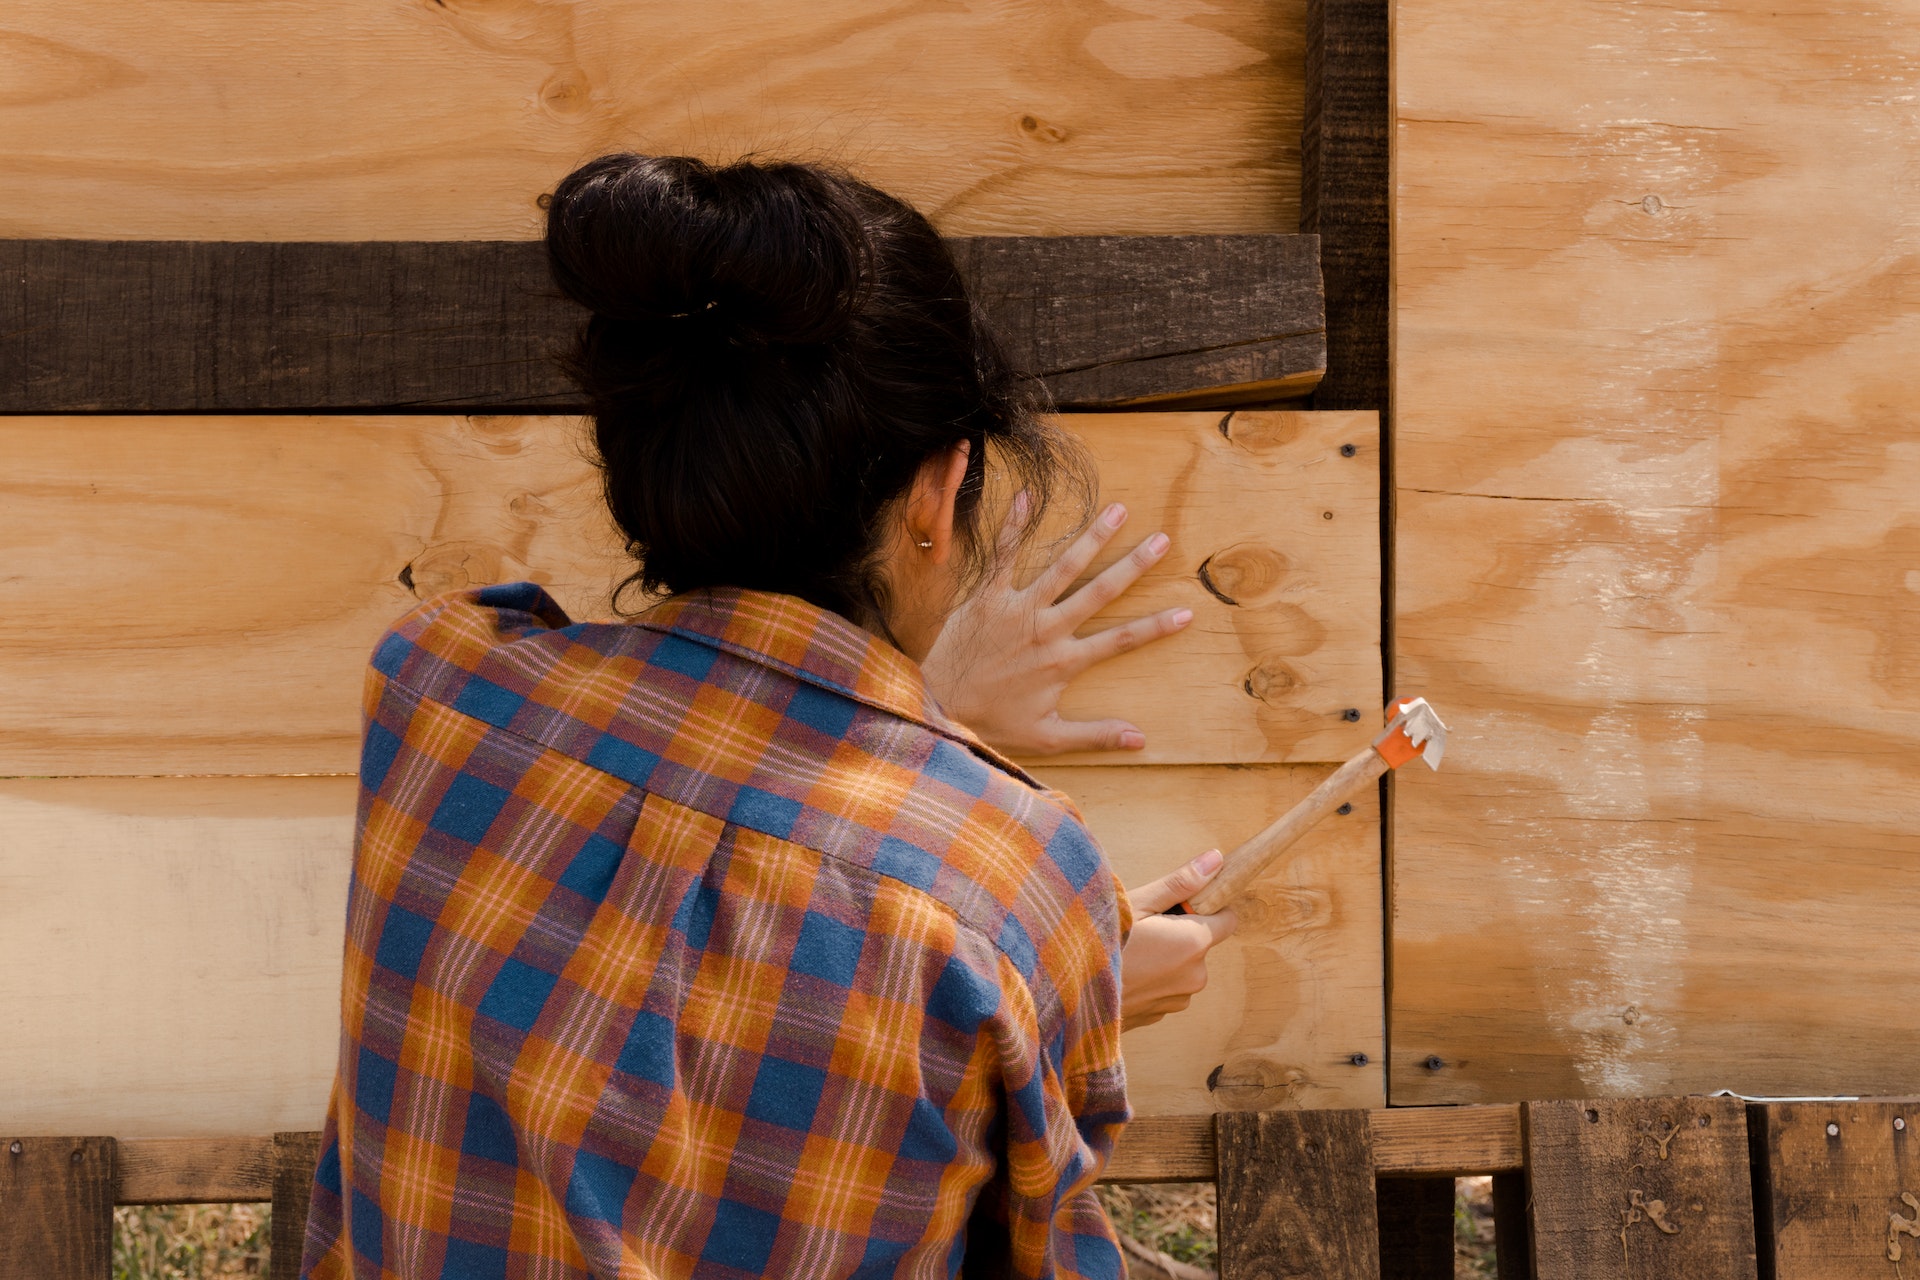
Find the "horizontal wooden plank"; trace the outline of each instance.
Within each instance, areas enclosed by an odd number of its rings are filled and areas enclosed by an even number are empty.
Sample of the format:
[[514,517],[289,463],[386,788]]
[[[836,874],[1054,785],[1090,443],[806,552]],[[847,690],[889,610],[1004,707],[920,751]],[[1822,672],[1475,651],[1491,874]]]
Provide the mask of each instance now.
[[[0,968],[13,977],[0,991],[0,1079],[8,1080],[7,1117],[15,1132],[53,1134],[105,1129],[123,1137],[242,1137],[318,1124],[333,1075],[338,1033],[341,939],[355,791],[352,778],[17,779],[0,785]],[[1216,1104],[1371,1105],[1383,1097],[1377,814],[1368,806],[1303,842],[1244,901],[1244,936],[1216,952],[1213,985],[1188,1012],[1126,1036],[1135,1107],[1151,1114],[1211,1111]],[[1079,795],[1094,831],[1132,882],[1153,878],[1163,865],[1260,822],[1312,786],[1321,766],[1265,766],[1252,768],[1066,768],[1051,775]],[[259,1176],[245,1151],[225,1147],[206,1154],[216,1175],[241,1165]],[[136,1161],[128,1173],[137,1189],[162,1175]]]
[[1374,1111],[1371,1121],[1376,1171],[1407,1177],[1450,1177],[1507,1172],[1523,1167],[1520,1109],[1517,1104],[1490,1104],[1451,1107],[1393,1108]]
[[1113,1183],[1143,1183],[1213,1181],[1217,1176],[1217,1144],[1212,1115],[1181,1115],[1177,1116],[1138,1116],[1127,1125],[1103,1173],[1102,1181]]
[[[1380,1109],[1371,1111],[1375,1171],[1382,1175],[1418,1177],[1506,1172],[1521,1168],[1520,1118],[1518,1105]],[[121,1139],[118,1176],[116,1203],[202,1203],[263,1201],[271,1198],[274,1142],[271,1135],[213,1139]],[[1217,1175],[1214,1123],[1211,1115],[1140,1115],[1127,1125],[1102,1180],[1117,1183],[1212,1181]]]
[[[1358,1108],[1385,1104],[1383,966],[1378,803],[1371,795],[1311,833],[1257,880],[1235,904],[1240,929],[1209,956],[1209,983],[1186,1010],[1124,1036],[1129,1088],[1136,1110],[1156,1115],[1277,1107]],[[1145,884],[1209,848],[1230,847],[1273,820],[1310,791],[1329,771],[1327,766],[1042,767],[1041,778],[1074,798],[1125,883]]]
[[[320,1125],[339,1042],[339,981],[355,785],[345,778],[8,780],[0,788],[0,971],[10,976],[0,987],[0,1080],[6,1081],[3,1109],[11,1132],[23,1135],[104,1131],[122,1137],[233,1137]],[[210,1175],[233,1176],[231,1153],[208,1166]],[[135,1183],[158,1176],[135,1165]]]
[[[10,548],[0,599],[0,660],[9,674],[9,712],[0,728],[0,775],[347,773],[356,767],[363,663],[380,633],[415,602],[453,587],[526,577],[545,583],[576,616],[604,615],[609,589],[627,570],[580,448],[578,422],[560,417],[0,418],[0,541]],[[1175,548],[1113,616],[1186,604],[1197,616],[1187,633],[1099,668],[1068,691],[1068,711],[1133,717],[1147,734],[1149,762],[1338,760],[1362,742],[1379,696],[1377,633],[1377,450],[1371,414],[1092,415],[1068,419],[1098,455],[1106,493],[1135,509],[1124,543],[1165,528]]]
[[539,233],[535,198],[585,157],[620,147],[724,157],[752,152],[834,159],[912,200],[950,232],[968,234],[1290,231],[1297,224],[1304,26],[1302,1],[1215,0],[1205,7],[1101,4],[902,6],[871,0],[753,0],[749,3],[489,0],[343,5],[316,0],[263,0],[240,9],[181,0],[94,11],[57,0],[11,0],[0,52],[10,75],[0,105],[0,235],[219,240],[532,239]]
[[[174,412],[441,409],[576,411],[583,403],[555,362],[586,314],[554,290],[538,242],[203,243],[170,241],[0,240],[0,412]],[[978,302],[1020,369],[1042,377],[1061,407],[1238,403],[1303,395],[1317,383],[1326,359],[1317,236],[984,237],[951,242]]]
[[114,1197],[117,1204],[218,1203],[267,1201],[272,1198],[275,1170],[275,1143],[272,1136],[217,1138],[120,1138]]

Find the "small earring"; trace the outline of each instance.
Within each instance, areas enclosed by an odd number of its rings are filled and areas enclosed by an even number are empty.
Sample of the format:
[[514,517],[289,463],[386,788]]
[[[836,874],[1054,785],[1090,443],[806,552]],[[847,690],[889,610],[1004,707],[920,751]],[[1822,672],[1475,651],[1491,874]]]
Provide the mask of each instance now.
[[934,545],[931,539],[917,542],[917,546],[922,549],[931,549]]

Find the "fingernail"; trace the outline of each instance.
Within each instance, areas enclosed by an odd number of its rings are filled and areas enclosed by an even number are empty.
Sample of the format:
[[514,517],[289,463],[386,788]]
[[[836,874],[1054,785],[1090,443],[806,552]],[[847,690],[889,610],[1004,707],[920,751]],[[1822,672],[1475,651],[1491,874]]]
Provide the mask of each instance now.
[[1196,871],[1203,875],[1210,875],[1217,871],[1223,862],[1223,855],[1218,849],[1207,851],[1194,860],[1193,865]]
[[1170,539],[1163,533],[1157,533],[1147,540],[1147,547],[1151,555],[1158,556],[1165,553],[1170,544]]
[[1128,730],[1122,732],[1119,737],[1119,742],[1122,749],[1135,751],[1143,749],[1145,744],[1144,734],[1136,730]]
[[1192,611],[1187,609],[1180,609],[1173,614],[1172,622],[1175,627],[1184,627],[1190,623],[1193,617]]
[[1107,508],[1102,517],[1102,521],[1107,528],[1117,530],[1125,521],[1127,514],[1125,507],[1121,504],[1115,503]]

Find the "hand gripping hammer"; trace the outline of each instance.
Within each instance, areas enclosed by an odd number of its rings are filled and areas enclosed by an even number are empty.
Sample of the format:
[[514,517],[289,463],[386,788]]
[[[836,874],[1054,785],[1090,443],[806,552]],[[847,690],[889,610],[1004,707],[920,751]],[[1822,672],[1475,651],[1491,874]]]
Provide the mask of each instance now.
[[1284,851],[1335,810],[1374,783],[1381,775],[1419,756],[1434,771],[1439,768],[1447,741],[1447,728],[1424,698],[1396,699],[1388,708],[1389,720],[1384,732],[1365,750],[1350,759],[1278,820],[1227,855],[1217,876],[1183,905],[1188,913],[1212,914],[1225,907]]

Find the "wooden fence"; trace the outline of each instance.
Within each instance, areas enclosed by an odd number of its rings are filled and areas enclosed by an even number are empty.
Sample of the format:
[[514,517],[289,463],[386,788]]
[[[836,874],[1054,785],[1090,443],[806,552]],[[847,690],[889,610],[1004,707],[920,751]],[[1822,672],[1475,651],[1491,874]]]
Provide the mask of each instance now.
[[[1390,1109],[1244,1112],[1139,1121],[1128,1129],[1105,1175],[1111,1183],[1216,1182],[1221,1280],[1298,1276],[1326,1280],[1439,1280],[1452,1275],[1451,1178],[1492,1174],[1501,1280],[1877,1280],[1900,1275],[1920,1249],[1920,1165],[1909,1139],[1909,1119],[1920,1123],[1920,1099],[1749,1103],[1725,1096]],[[235,1139],[22,1138],[0,1156],[0,1280],[106,1280],[115,1204],[269,1201],[273,1204],[271,1280],[294,1280],[318,1134],[297,1132]],[[1407,1231],[1407,1205],[1446,1204],[1438,1233]]]

